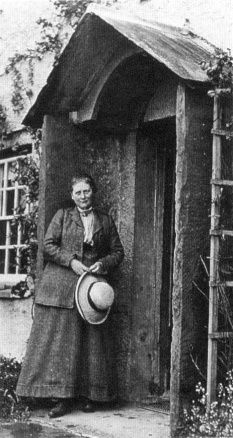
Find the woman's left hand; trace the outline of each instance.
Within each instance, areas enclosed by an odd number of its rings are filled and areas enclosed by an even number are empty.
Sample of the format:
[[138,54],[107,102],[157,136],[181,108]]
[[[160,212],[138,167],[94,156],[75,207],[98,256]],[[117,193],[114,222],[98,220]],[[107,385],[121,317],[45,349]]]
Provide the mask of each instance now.
[[101,262],[97,262],[95,263],[91,266],[89,268],[89,272],[96,273],[94,274],[99,274],[103,273],[102,264]]

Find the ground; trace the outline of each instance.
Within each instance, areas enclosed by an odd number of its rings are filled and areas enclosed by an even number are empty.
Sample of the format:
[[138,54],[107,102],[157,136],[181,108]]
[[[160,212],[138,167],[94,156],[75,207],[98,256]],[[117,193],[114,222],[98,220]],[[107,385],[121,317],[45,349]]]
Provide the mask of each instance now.
[[31,421],[47,426],[52,426],[71,432],[76,435],[85,438],[145,438],[149,437],[154,438],[169,438],[169,415],[151,410],[146,408],[134,407],[125,407],[108,410],[95,411],[95,413],[87,414],[81,411],[75,410],[65,416],[55,419],[49,419],[47,411],[43,410],[37,410],[32,413]]

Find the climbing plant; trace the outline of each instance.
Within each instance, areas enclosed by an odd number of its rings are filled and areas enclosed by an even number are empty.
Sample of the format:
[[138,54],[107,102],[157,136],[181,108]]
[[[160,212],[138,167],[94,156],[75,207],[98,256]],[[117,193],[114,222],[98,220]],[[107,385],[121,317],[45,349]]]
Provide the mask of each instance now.
[[38,210],[39,186],[40,150],[41,134],[41,130],[35,130],[29,129],[33,143],[33,153],[29,155],[19,157],[15,162],[14,171],[14,179],[18,184],[26,187],[25,203],[20,204],[18,208],[14,212],[14,217],[12,220],[12,225],[20,225],[23,240],[26,246],[21,250],[20,259],[20,263],[27,272],[27,274],[34,276],[36,268],[37,244],[37,232]]
[[[204,60],[201,63],[201,68],[206,71],[209,80],[213,88],[208,93],[209,97],[214,97],[215,94],[221,95],[226,97],[228,96],[232,96],[233,90],[233,57],[229,49],[228,52],[217,50],[208,61]],[[231,132],[233,127],[233,115],[231,115],[229,119],[225,121],[225,125],[226,131]],[[230,136],[226,136],[226,140],[231,140],[233,136],[229,135]]]
[[0,103],[0,150],[3,149],[4,145],[4,141],[6,133],[8,129],[8,124],[6,108],[2,105]]
[[36,23],[40,30],[40,39],[35,44],[33,48],[27,49],[23,52],[16,52],[9,60],[5,70],[6,74],[10,74],[12,78],[12,94],[11,101],[13,108],[16,113],[20,113],[23,109],[26,102],[30,101],[33,96],[33,92],[35,65],[43,59],[46,54],[51,54],[54,59],[54,63],[56,63],[62,50],[67,42],[73,30],[78,23],[81,17],[90,3],[101,3],[108,6],[118,1],[116,0],[55,0],[49,0],[54,4],[55,15],[51,21],[43,17],[39,18]]
[[225,90],[226,93],[232,93],[233,89],[233,58],[229,49],[228,53],[220,50],[216,50],[216,51],[208,61],[202,61],[201,64],[202,69],[206,71],[208,77],[214,88]]

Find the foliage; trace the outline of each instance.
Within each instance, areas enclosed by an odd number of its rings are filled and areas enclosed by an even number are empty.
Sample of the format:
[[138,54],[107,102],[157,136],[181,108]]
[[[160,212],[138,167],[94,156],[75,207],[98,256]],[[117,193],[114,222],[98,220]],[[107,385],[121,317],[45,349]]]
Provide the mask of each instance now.
[[226,380],[225,385],[221,384],[218,385],[217,401],[212,403],[209,410],[207,406],[207,394],[201,383],[198,383],[196,387],[197,400],[192,402],[191,410],[184,410],[184,435],[190,437],[197,437],[201,436],[210,437],[233,437],[233,372],[229,371],[226,376]]
[[83,14],[85,11],[87,7],[91,2],[91,0],[54,0],[54,5],[57,10],[57,12],[59,17],[66,20],[72,27],[76,26],[80,18]]
[[6,108],[0,104],[0,151],[3,147],[4,149],[4,139],[6,134],[8,130],[9,125],[7,119],[7,115]]
[[[197,301],[197,306],[198,318],[201,328],[197,342],[189,347],[189,353],[192,364],[198,378],[206,382],[207,366],[207,357],[208,325],[209,290],[209,281],[210,279],[208,267],[204,259],[201,255],[199,264],[198,275],[196,279],[192,281],[194,287],[192,292],[198,293],[199,297]],[[232,292],[224,283],[232,280],[232,258],[225,257],[227,249],[222,247],[219,256],[218,276],[220,281],[217,289],[218,299],[218,330],[224,332],[233,331],[233,319]],[[227,372],[232,368],[233,352],[233,345],[232,338],[224,338],[218,340],[218,381],[222,380]],[[224,217],[224,202],[222,202],[222,216]]]
[[[34,61],[41,59],[39,55],[33,50],[28,50],[24,53],[20,55],[17,51],[14,56],[10,58],[5,70],[6,74],[12,73],[13,88],[11,100],[12,105],[15,112],[19,113],[24,107],[24,102],[26,98],[30,101],[33,96],[33,92],[32,87],[34,83]],[[22,62],[27,62],[26,76],[26,80],[24,79],[22,71]]]
[[227,53],[223,51],[218,50],[210,59],[208,62],[202,61],[201,65],[202,69],[206,71],[208,77],[214,87],[222,89],[227,89],[229,88],[232,93],[233,87],[233,58],[230,53],[231,52]]
[[[54,58],[54,63],[56,63],[70,35],[82,16],[89,4],[95,2],[100,3],[100,0],[50,0],[54,5],[56,14],[52,22],[42,17],[37,20],[37,24],[40,30],[40,40],[35,43],[35,47],[28,49],[22,53],[17,52],[10,58],[5,70],[7,74],[11,74],[13,83],[13,87],[11,101],[14,111],[18,113],[23,110],[26,100],[30,102],[33,95],[34,75],[34,71],[36,63],[42,60],[44,56],[48,53],[52,54]],[[109,6],[118,0],[108,0],[103,3]]]
[[53,0],[54,5],[57,10],[58,15],[59,17],[65,19],[73,28],[77,25],[80,18],[84,13],[87,7],[90,3],[104,3],[105,6],[111,6],[112,4],[117,2],[117,0],[107,0],[103,2],[99,0],[94,1],[92,0]]
[[[29,204],[33,203],[38,200],[39,188],[39,162],[34,156],[30,155],[25,156],[17,159],[16,164],[14,169],[15,175],[15,181],[17,181],[19,185],[27,186],[27,201]],[[21,210],[25,208],[19,207],[16,213],[21,213]]]
[[[209,90],[208,95],[213,98],[217,94],[226,97],[232,95],[233,91],[233,58],[231,55],[230,48],[228,53],[220,50],[216,50],[216,53],[211,57],[209,61],[202,61],[201,64],[202,69],[206,71],[208,77],[214,89],[213,90]],[[225,125],[226,131],[229,130],[229,135],[226,135],[226,140],[232,140],[233,115],[229,120],[225,121]]]
[[21,368],[21,364],[13,358],[0,357],[0,420],[8,420],[10,419],[23,421],[28,419],[30,414],[26,405],[18,400],[15,392],[18,379]]
[[0,103],[0,131],[1,133],[4,132],[5,128],[5,124],[7,116],[6,114],[6,110]]
[[39,189],[40,150],[41,130],[34,131],[30,130],[33,140],[33,151],[32,155],[24,156],[17,159],[15,163],[14,170],[15,175],[14,180],[18,182],[18,184],[26,187],[26,191],[25,202],[22,201],[14,213],[14,217],[12,221],[12,225],[20,225],[23,241],[26,246],[21,249],[20,258],[21,265],[26,266],[27,273],[34,276],[36,268],[36,260],[38,243],[37,238],[38,205]]
[[29,274],[26,278],[26,280],[18,282],[17,284],[12,286],[11,291],[11,297],[20,299],[21,298],[26,298],[30,296],[34,293],[34,280],[32,276],[30,275]]

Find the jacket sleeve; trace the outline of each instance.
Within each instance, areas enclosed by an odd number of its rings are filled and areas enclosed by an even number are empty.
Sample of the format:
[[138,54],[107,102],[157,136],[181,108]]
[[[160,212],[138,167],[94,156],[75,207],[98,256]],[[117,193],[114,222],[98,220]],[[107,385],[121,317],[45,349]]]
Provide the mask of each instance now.
[[108,233],[109,243],[109,254],[108,254],[104,257],[98,260],[102,263],[104,272],[105,271],[110,271],[119,265],[122,261],[124,257],[124,250],[122,245],[120,239],[116,226],[111,216],[109,216],[109,229]]
[[62,248],[61,247],[62,230],[63,226],[64,214],[64,210],[60,209],[56,213],[51,222],[46,233],[44,241],[44,253],[46,261],[51,261],[59,265],[69,267],[71,261],[74,256],[74,254]]

